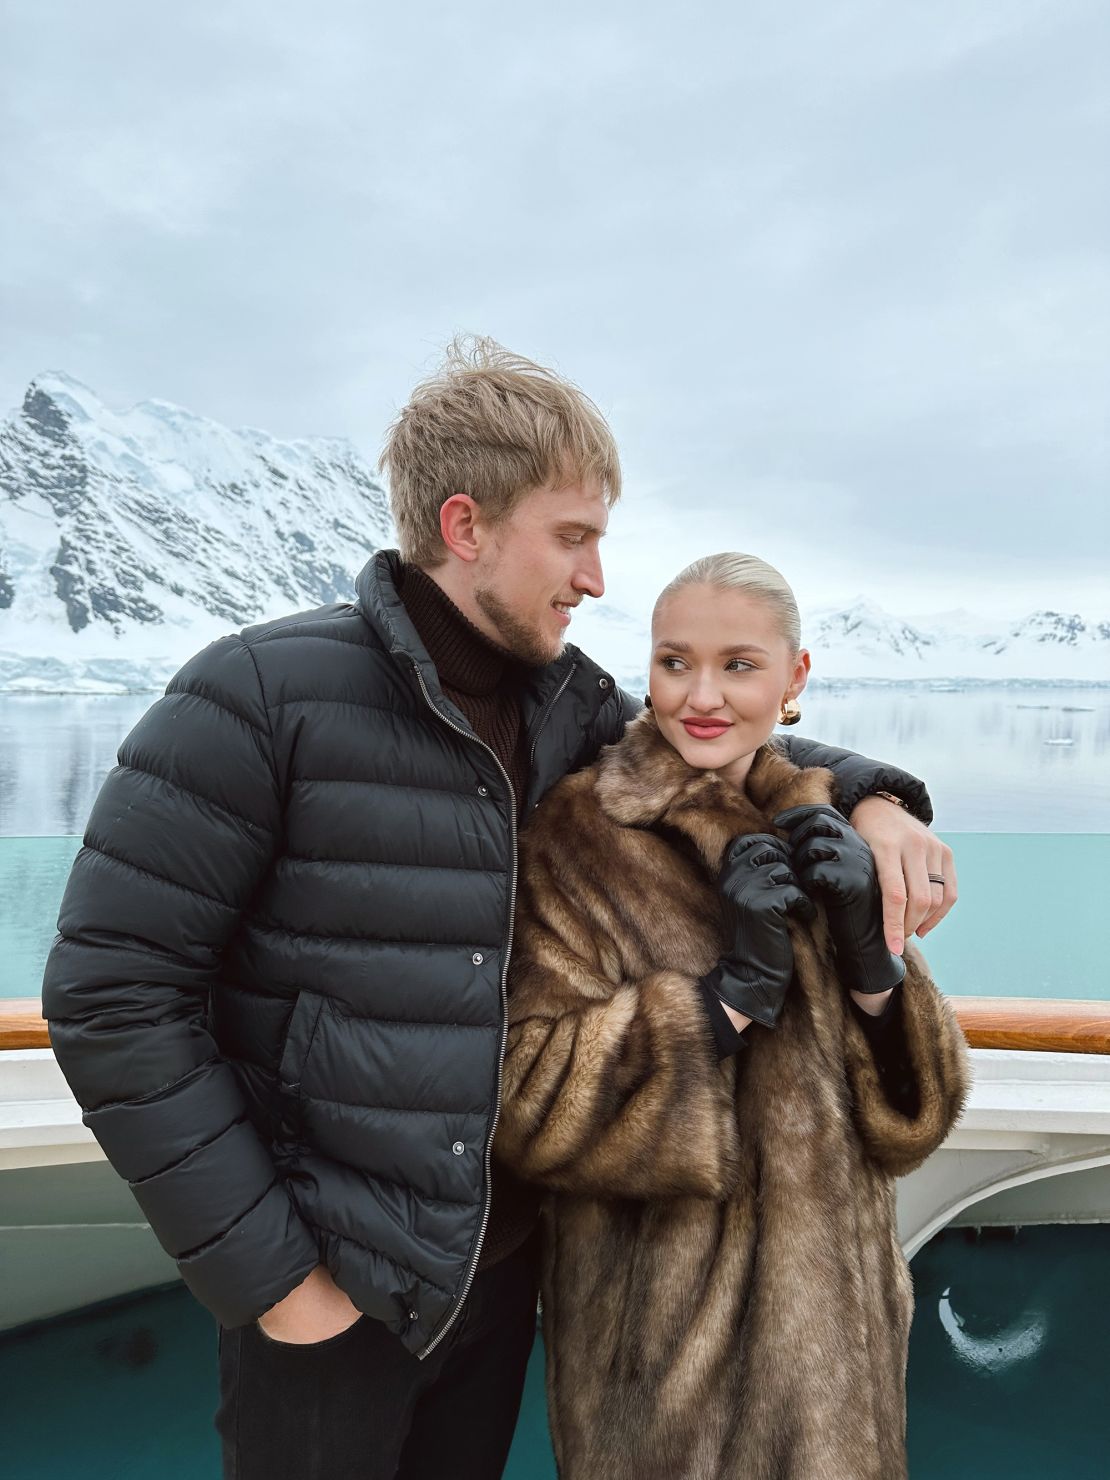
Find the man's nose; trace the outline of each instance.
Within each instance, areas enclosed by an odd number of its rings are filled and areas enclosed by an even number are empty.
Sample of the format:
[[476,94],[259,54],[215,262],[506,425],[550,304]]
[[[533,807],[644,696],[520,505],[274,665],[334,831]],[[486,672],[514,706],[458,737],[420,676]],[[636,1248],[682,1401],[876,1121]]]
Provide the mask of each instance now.
[[595,550],[592,557],[587,557],[580,563],[572,582],[575,590],[599,599],[604,593],[605,587],[600,556]]

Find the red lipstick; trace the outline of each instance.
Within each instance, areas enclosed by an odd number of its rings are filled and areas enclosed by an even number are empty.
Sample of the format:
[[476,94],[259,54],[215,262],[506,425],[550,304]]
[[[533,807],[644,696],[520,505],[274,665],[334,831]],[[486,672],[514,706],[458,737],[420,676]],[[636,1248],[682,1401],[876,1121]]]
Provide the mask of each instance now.
[[718,720],[691,720],[682,720],[683,727],[692,738],[704,740],[711,740],[719,737],[732,727],[730,723]]

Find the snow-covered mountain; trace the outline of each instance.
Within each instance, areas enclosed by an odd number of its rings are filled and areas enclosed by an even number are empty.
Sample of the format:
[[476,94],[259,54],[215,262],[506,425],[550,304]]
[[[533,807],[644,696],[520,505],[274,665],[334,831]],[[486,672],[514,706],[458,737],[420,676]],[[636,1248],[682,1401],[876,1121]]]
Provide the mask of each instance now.
[[159,687],[189,654],[221,634],[267,617],[351,597],[353,576],[373,551],[394,541],[387,497],[364,458],[346,441],[323,439],[282,442],[259,430],[231,429],[162,401],[147,401],[121,414],[107,409],[85,386],[54,372],[32,381],[19,411],[0,426],[0,688],[99,691]]
[[1110,682],[1110,621],[1086,621],[1080,614],[1041,610],[1010,621],[990,621],[964,610],[906,619],[895,617],[871,601],[859,596],[844,608],[823,608],[806,614],[803,637],[812,654],[815,674],[838,679],[1030,681]]
[[[346,441],[321,439],[282,442],[258,430],[229,428],[162,401],[147,401],[125,412],[110,411],[83,385],[59,373],[32,381],[20,409],[0,426],[0,691],[111,692],[158,690],[189,655],[217,636],[271,616],[351,597],[354,575],[373,551],[395,541],[386,495],[363,457]],[[808,612],[802,628],[816,680],[1110,681],[1110,621],[1089,621],[1077,614],[1039,611],[1008,622],[988,622],[963,611],[900,619],[861,597],[841,606]],[[645,690],[650,644],[646,623],[606,603],[587,602],[577,611],[569,635],[636,694]]]
[[[959,682],[1031,682],[1110,683],[1110,622],[1089,623],[1077,614],[1040,611],[1009,622],[990,622],[963,611],[903,620],[861,596],[843,607],[817,609],[803,614],[803,641],[812,656],[812,681]],[[645,692],[651,640],[647,625],[607,606],[587,602],[575,614],[570,637],[610,668],[620,683],[638,695]]]

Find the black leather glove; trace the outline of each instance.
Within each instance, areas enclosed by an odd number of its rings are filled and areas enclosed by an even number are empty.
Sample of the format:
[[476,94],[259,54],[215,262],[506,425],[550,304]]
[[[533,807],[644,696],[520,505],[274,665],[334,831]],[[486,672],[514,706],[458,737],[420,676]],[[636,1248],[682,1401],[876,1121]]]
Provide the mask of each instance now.
[[889,951],[883,935],[881,898],[873,855],[867,843],[833,807],[825,804],[794,807],[773,818],[776,825],[788,831],[789,854],[800,884],[810,894],[823,897],[840,974],[848,989],[874,995],[892,988],[905,979],[905,960]]
[[735,1010],[768,1027],[775,1027],[793,976],[793,951],[786,923],[788,914],[807,919],[815,918],[816,910],[795,879],[784,842],[767,833],[737,837],[729,846],[717,882],[726,929],[732,932],[732,947],[703,980],[704,985]]

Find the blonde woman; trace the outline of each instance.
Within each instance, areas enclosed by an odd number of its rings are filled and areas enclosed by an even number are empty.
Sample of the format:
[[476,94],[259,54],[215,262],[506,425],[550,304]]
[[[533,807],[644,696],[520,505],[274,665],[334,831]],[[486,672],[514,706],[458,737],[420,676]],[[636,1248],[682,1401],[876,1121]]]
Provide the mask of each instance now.
[[650,706],[590,768],[562,781],[541,805],[522,841],[522,883],[511,980],[510,1027],[498,1154],[548,1191],[542,1285],[551,1428],[562,1480],[894,1480],[905,1475],[905,1365],[912,1304],[910,1277],[895,1233],[894,1182],[941,1145],[966,1096],[965,1046],[954,1016],[911,947],[900,957],[887,950],[871,851],[839,813],[833,773],[795,767],[772,736],[776,723],[793,715],[810,668],[792,592],[779,573],[751,556],[722,554],[691,565],[659,597],[652,624]]

